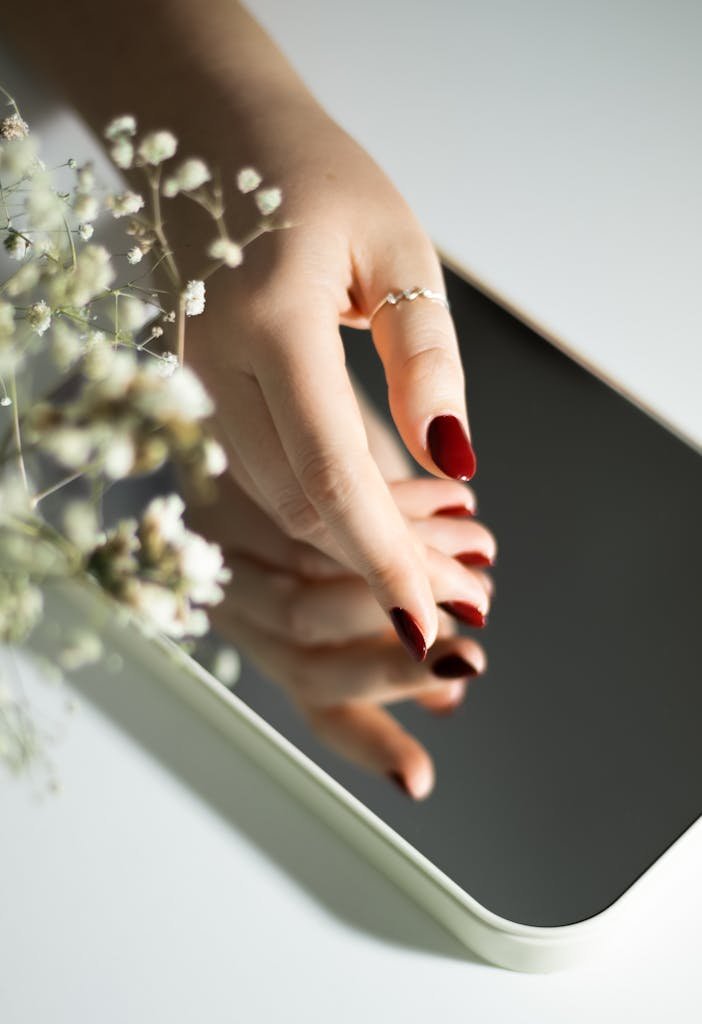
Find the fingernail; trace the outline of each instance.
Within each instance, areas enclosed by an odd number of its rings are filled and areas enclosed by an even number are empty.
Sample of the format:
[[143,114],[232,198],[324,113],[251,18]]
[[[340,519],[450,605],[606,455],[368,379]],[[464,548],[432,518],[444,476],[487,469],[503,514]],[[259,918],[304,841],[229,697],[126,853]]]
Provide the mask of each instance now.
[[445,678],[454,679],[477,675],[479,671],[460,655],[455,653],[450,653],[436,660],[432,665],[432,673],[441,678]]
[[440,602],[439,606],[445,611],[461,621],[471,626],[482,628],[486,625],[486,615],[476,607],[466,602],[460,601],[451,601],[447,602]]
[[465,505],[452,505],[437,509],[434,514],[439,516],[454,517],[470,517],[476,514],[477,509],[472,509]]
[[390,616],[397,635],[411,655],[418,661],[423,661],[426,656],[427,650],[426,641],[418,624],[412,615],[404,609],[399,607],[395,607],[390,610]]
[[464,429],[457,417],[450,415],[444,415],[433,418],[427,432],[427,444],[433,460],[439,469],[454,479],[470,480],[476,472],[476,458],[470,442]]
[[399,772],[393,771],[387,771],[387,777],[397,785],[407,796],[411,796],[411,795],[403,776]]
[[465,552],[453,556],[462,564],[469,567],[489,567],[493,565],[493,560],[481,552]]

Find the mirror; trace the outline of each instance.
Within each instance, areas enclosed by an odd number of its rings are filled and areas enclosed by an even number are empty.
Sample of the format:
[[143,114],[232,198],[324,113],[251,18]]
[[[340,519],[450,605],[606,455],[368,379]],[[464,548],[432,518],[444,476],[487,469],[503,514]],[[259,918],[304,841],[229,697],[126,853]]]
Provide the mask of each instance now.
[[[415,804],[383,779],[362,772],[322,746],[297,716],[282,692],[247,666],[235,692],[487,908],[507,918],[532,925],[563,925],[587,918],[611,904],[702,812],[702,676],[699,646],[702,492],[698,454],[457,276],[447,274],[448,291],[469,374],[468,395],[479,466],[474,483],[481,517],[496,534],[500,548],[494,575],[496,592],[488,626],[481,636],[490,664],[486,675],[470,682],[466,701],[452,717],[436,717],[410,701],[393,705],[392,712],[432,751],[438,776],[433,794]],[[368,336],[348,330],[344,335],[350,364],[380,408],[386,408],[384,378]]]

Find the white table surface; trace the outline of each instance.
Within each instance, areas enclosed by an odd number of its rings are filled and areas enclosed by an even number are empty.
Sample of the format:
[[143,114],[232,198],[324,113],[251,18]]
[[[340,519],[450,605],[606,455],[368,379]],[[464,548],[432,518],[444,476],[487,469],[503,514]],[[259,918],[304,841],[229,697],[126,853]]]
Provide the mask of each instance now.
[[[0,1020],[5,1024],[73,1024],[96,1020],[104,1024],[256,1022],[449,1021],[577,1024],[596,1020],[691,1023],[699,1019],[702,995],[698,922],[702,914],[702,894],[691,852],[660,885],[657,912],[617,957],[551,976],[519,976],[477,962],[434,922],[212,731],[165,694],[152,692],[127,670],[123,676],[86,683],[65,740],[55,752],[63,793],[37,802],[27,784],[2,780],[0,788]],[[430,106],[450,111],[459,76],[491,73],[486,41],[498,41],[494,22],[464,65],[452,63],[459,34],[451,29],[451,17],[467,17],[473,6],[436,3],[422,19],[419,5],[401,5],[388,3],[362,17],[363,6],[300,4],[260,3],[314,84],[333,83],[335,114],[346,104],[346,124],[373,147],[429,221],[436,239],[450,249],[452,212],[441,208],[441,191],[405,163],[426,161],[432,145],[408,146],[405,124],[383,125],[388,105],[414,102],[412,75],[389,74],[379,60],[391,37],[399,63],[434,80],[411,47],[432,38],[426,59],[440,69]],[[661,356],[655,346],[633,359],[631,345],[644,342],[623,330],[597,342],[622,371],[622,383],[647,393],[664,413],[675,412],[670,397],[677,394],[682,426],[698,431],[687,395],[694,352],[684,325],[698,326],[699,310],[668,308],[676,341],[654,375],[640,365]],[[519,266],[504,247],[506,238],[526,244],[531,229],[507,216],[505,192],[519,182],[511,160],[503,160],[492,177],[502,193],[491,214],[485,179],[472,208],[471,268],[477,272],[501,264],[510,280],[519,283]],[[76,156],[87,140],[66,112],[46,126],[49,144],[64,158],[66,135]],[[535,305],[548,274],[543,252],[521,285]],[[499,40],[503,66],[518,60],[525,32],[505,29]],[[463,160],[460,137],[441,132],[446,168]],[[678,273],[655,261],[669,299],[683,286]],[[652,304],[640,326],[662,313],[645,276],[639,294]],[[585,329],[607,320],[598,296],[582,325]],[[473,104],[470,118],[475,130],[489,128],[488,112]],[[629,119],[630,144],[645,145],[642,121]],[[460,176],[475,181],[487,172],[477,159]],[[482,81],[497,102],[502,70]],[[553,289],[567,315],[578,295]],[[302,27],[319,45],[302,60]],[[670,100],[688,66],[682,61],[665,94]],[[542,175],[526,159],[524,188]],[[617,322],[630,328],[633,304],[627,304]],[[590,254],[579,272],[599,277]],[[682,202],[684,168],[679,168],[681,184],[670,203]],[[503,123],[498,135],[507,153],[509,136]],[[680,23],[693,6],[675,5]],[[561,211],[566,193],[556,190],[553,201]],[[663,27],[660,46],[672,61]],[[655,207],[650,218],[659,224],[664,213]],[[492,240],[489,221],[502,228]],[[552,159],[567,159],[555,144]]]
[[346,3],[317,0],[250,0],[249,4],[331,112],[377,158],[410,201],[441,251],[486,289],[691,440],[702,445],[702,118],[701,4],[688,0],[530,0],[433,0],[356,0]]

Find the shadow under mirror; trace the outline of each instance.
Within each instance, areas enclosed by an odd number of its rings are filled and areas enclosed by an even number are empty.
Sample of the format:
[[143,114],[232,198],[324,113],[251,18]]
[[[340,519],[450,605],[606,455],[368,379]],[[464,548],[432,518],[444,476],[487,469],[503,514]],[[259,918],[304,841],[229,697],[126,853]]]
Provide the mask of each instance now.
[[[610,905],[702,812],[702,761],[699,738],[702,704],[699,642],[702,497],[699,456],[658,424],[462,280],[449,273],[447,284],[468,375],[468,394],[478,470],[472,484],[478,496],[479,516],[497,536],[496,591],[488,627],[479,634],[490,661],[486,675],[470,682],[466,702],[451,717],[437,717],[411,701],[392,705],[392,712],[430,751],[436,766],[436,787],[427,800],[413,803],[384,779],[361,771],[320,745],[280,690],[246,667],[235,692],[487,908],[509,919],[533,925],[563,925],[587,918]],[[350,366],[382,409],[386,409],[384,378],[367,333],[344,332]]]

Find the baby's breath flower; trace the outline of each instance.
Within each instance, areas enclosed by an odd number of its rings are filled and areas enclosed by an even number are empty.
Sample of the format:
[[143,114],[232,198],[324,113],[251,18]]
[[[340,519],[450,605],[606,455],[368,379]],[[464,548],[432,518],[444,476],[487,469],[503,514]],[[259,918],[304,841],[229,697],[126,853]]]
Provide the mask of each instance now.
[[262,181],[262,178],[258,171],[251,167],[246,167],[239,171],[237,177],[237,187],[243,193],[248,193],[258,188]]
[[67,537],[80,551],[87,552],[92,550],[100,542],[101,536],[96,511],[93,504],[84,500],[72,500],[67,504],[63,516],[63,526]]
[[193,316],[202,314],[205,307],[205,283],[201,280],[189,280],[183,294],[185,305],[185,316]]
[[141,262],[144,254],[140,246],[134,245],[127,253],[126,259],[130,265],[135,265]]
[[177,356],[173,352],[168,352],[159,358],[159,367],[161,375],[166,378],[171,377],[180,364]]
[[58,229],[63,226],[66,209],[65,203],[57,194],[47,179],[35,185],[28,194],[25,203],[25,210],[30,223],[34,229],[50,231]]
[[8,142],[0,148],[0,166],[4,172],[3,177],[13,177],[19,179],[32,174],[43,166],[37,155],[37,142],[33,137],[21,138]]
[[239,266],[243,259],[243,252],[241,248],[238,244],[227,238],[219,238],[214,240],[210,245],[208,249],[208,254],[214,259],[221,260],[227,266],[233,268]]
[[75,216],[82,222],[90,222],[96,220],[99,214],[99,205],[97,199],[91,195],[79,193],[74,203],[73,208]]
[[183,500],[177,493],[164,496],[158,496],[150,501],[142,516],[142,530],[149,530],[160,542],[174,544],[180,542],[185,534],[185,526],[182,517],[185,507]]
[[87,241],[91,239],[94,233],[94,228],[92,224],[83,223],[79,225],[78,233],[82,240]]
[[52,278],[48,287],[50,297],[56,306],[68,306],[82,307],[107,290],[116,276],[109,253],[105,247],[92,244],[88,244],[77,253],[74,267]]
[[142,140],[138,148],[139,155],[145,163],[155,166],[170,158],[175,154],[177,147],[177,140],[170,131],[162,130],[147,134]]
[[137,128],[136,121],[133,115],[127,114],[116,117],[109,122],[104,131],[105,138],[111,141],[117,139],[122,136],[134,136]]
[[11,141],[20,140],[26,138],[29,132],[29,128],[27,124],[17,112],[6,117],[0,121],[0,139]]
[[68,426],[60,426],[42,434],[40,441],[42,448],[59,462],[70,469],[81,469],[88,461],[94,444],[93,439],[88,430],[80,427]]
[[107,208],[111,210],[114,218],[118,218],[136,213],[144,207],[144,200],[142,196],[132,191],[125,191],[125,192],[108,196],[106,202]]
[[199,188],[211,179],[211,173],[205,162],[198,158],[189,158],[184,161],[176,171],[174,175],[165,180],[163,187],[163,193],[168,197],[173,197],[182,191],[186,192],[193,191]]
[[31,290],[39,281],[41,274],[41,270],[37,261],[31,261],[26,263],[15,272],[6,282],[4,288],[5,294],[13,298]]
[[110,153],[112,159],[117,166],[122,169],[129,169],[132,165],[134,154],[134,148],[132,143],[125,137],[119,137],[111,148]]
[[226,470],[228,463],[226,454],[222,446],[215,439],[209,438],[204,442],[203,450],[204,462],[204,471],[209,476],[215,477],[219,476]]
[[241,666],[240,658],[237,651],[230,647],[219,648],[214,658],[211,668],[212,673],[224,686],[232,686],[240,676]]
[[103,465],[103,469],[106,475],[112,479],[123,479],[129,475],[134,466],[135,460],[135,448],[133,439],[127,432],[113,435],[106,450]]
[[63,319],[56,319],[53,324],[52,333],[52,346],[51,351],[53,359],[60,369],[66,370],[78,360],[84,351],[84,343],[75,331]]
[[282,193],[279,187],[273,187],[258,191],[254,197],[255,202],[262,215],[266,216],[274,212],[280,206],[282,199]]
[[26,313],[26,319],[36,334],[43,335],[50,326],[52,317],[52,313],[51,309],[44,300],[40,300],[29,307]]
[[22,235],[14,231],[7,235],[4,241],[4,247],[7,253],[10,258],[19,261],[23,260],[27,254],[30,244],[28,240]]

